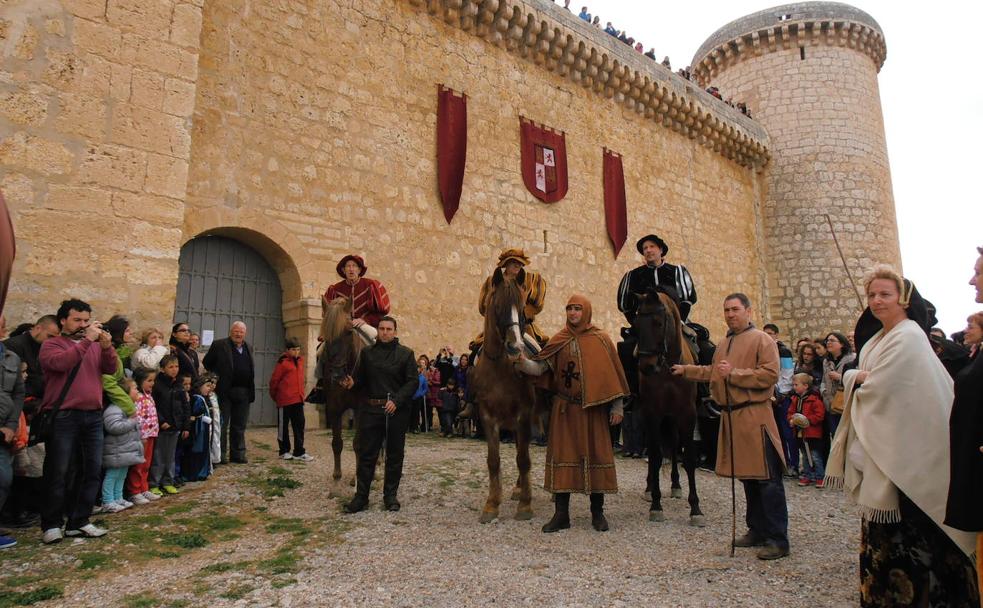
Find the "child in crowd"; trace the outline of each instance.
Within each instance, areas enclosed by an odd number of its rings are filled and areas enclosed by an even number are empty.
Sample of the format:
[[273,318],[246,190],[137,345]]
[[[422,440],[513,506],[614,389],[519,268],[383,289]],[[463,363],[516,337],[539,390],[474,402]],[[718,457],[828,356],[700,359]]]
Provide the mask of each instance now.
[[183,387],[183,382],[179,377],[179,359],[175,354],[164,355],[160,363],[162,373],[159,373],[153,387],[153,397],[157,411],[159,426],[159,432],[155,446],[149,478],[150,491],[159,496],[165,494],[176,494],[180,491],[174,486],[175,456],[178,439],[188,437],[187,425],[189,414],[188,396]]
[[188,437],[192,431],[191,426],[193,422],[191,418],[192,400],[192,392],[193,388],[191,375],[186,373],[179,373],[178,382],[182,389],[186,398],[188,418],[187,420],[188,424],[177,444],[174,459],[174,486],[179,488],[183,486],[188,479],[183,472],[183,464],[185,460],[185,455]]
[[813,387],[813,376],[808,373],[796,373],[793,378],[793,392],[787,415],[789,423],[796,429],[799,442],[799,448],[802,453],[800,460],[801,475],[798,482],[798,486],[808,486],[814,483],[817,488],[824,488],[824,464],[822,458],[823,422],[825,415],[825,407],[821,397]]
[[193,383],[193,394],[191,401],[189,436],[183,443],[183,458],[181,464],[182,475],[186,481],[204,481],[211,472],[210,450],[212,422],[208,398],[214,389],[214,377],[208,374],[197,377]]
[[102,487],[102,508],[104,512],[114,513],[133,506],[133,503],[123,498],[124,481],[129,467],[144,461],[143,444],[141,437],[141,422],[138,416],[134,402],[139,396],[136,383],[130,378],[121,380],[119,384],[129,397],[125,402],[113,398],[103,411],[105,433],[102,462],[105,469],[105,475]]
[[453,434],[453,425],[459,409],[462,393],[457,387],[457,380],[453,377],[448,378],[444,387],[439,389],[441,431],[444,437],[451,437]]
[[[307,462],[314,458],[306,453],[304,446],[305,417],[303,406],[306,394],[305,383],[304,359],[301,354],[301,346],[298,340],[291,338],[286,341],[286,350],[279,358],[269,383],[269,391],[277,406],[278,420],[278,438],[280,459],[288,460],[295,459]],[[289,433],[289,428],[293,428],[294,442],[292,454]]]
[[158,500],[159,496],[149,491],[148,478],[149,471],[152,463],[155,443],[159,431],[156,407],[152,394],[157,374],[155,370],[139,366],[134,372],[133,380],[136,384],[138,392],[135,402],[137,415],[141,422],[141,439],[143,444],[144,456],[143,461],[130,467],[126,482],[126,489],[129,501],[138,505]]

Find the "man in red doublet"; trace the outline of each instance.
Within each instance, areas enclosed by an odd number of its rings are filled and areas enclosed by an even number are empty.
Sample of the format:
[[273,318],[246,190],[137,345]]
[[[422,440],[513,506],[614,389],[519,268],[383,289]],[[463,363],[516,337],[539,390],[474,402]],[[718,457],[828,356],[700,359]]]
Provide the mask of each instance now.
[[366,323],[376,328],[381,318],[389,314],[390,310],[390,303],[388,294],[385,287],[377,280],[364,277],[367,268],[362,258],[355,255],[345,255],[337,265],[336,270],[343,280],[329,287],[322,297],[322,303],[326,304],[337,297],[344,297],[352,300],[352,326],[356,328]]

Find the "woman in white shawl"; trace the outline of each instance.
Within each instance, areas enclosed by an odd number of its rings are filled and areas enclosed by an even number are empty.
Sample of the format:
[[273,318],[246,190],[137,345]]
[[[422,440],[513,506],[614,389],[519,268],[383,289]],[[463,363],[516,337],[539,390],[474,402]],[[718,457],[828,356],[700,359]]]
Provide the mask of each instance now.
[[973,607],[980,603],[972,557],[975,550],[975,536],[943,525],[949,481],[949,418],[953,395],[952,380],[933,352],[926,334],[934,322],[927,305],[910,283],[888,267],[879,266],[864,280],[869,305],[856,328],[856,343],[860,352],[858,368],[843,373],[846,405],[832,447],[826,476],[829,487],[843,487],[860,507],[862,518],[860,568],[860,606]]

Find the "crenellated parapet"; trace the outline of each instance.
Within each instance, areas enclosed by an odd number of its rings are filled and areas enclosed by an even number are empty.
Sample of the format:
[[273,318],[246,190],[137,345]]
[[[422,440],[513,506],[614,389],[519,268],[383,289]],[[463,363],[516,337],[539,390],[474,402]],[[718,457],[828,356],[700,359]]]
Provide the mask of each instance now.
[[746,167],[762,168],[770,159],[767,133],[760,125],[660,64],[640,54],[547,0],[408,0],[411,5],[485,40],[614,102],[620,104]]
[[877,22],[863,11],[844,4],[829,2],[808,2],[780,6],[755,13],[726,25],[711,36],[696,53],[691,64],[691,73],[703,87],[709,85],[717,75],[727,68],[750,58],[782,50],[822,45],[846,47],[867,55],[873,62],[878,72],[886,59],[886,45],[884,36]]

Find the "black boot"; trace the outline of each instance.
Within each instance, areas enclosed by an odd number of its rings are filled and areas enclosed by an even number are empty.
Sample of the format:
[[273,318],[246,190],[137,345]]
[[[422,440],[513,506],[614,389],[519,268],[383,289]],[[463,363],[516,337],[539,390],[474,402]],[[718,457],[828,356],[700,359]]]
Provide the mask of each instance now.
[[342,506],[343,513],[352,514],[362,511],[368,506],[368,501],[367,497],[361,494],[356,494],[351,501]]
[[543,533],[551,533],[570,528],[569,509],[570,493],[554,493],[555,512],[551,520],[544,525],[542,529]]
[[597,531],[608,531],[609,527],[603,512],[604,497],[604,493],[592,493],[590,496],[590,500],[592,520],[592,527]]

